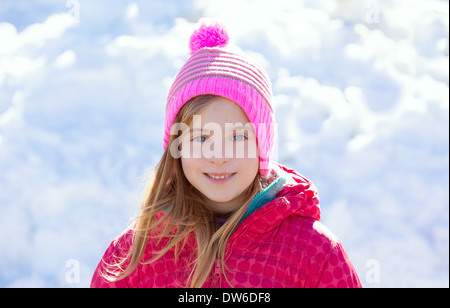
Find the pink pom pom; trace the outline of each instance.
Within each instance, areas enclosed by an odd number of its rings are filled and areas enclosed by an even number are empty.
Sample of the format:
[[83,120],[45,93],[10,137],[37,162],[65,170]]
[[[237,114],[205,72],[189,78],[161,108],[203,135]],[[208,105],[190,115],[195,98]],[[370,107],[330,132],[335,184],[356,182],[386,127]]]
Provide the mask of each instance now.
[[199,28],[194,31],[190,38],[189,43],[190,50],[192,55],[197,51],[205,47],[223,47],[227,45],[229,41],[229,36],[225,26],[217,21],[211,20],[202,20]]

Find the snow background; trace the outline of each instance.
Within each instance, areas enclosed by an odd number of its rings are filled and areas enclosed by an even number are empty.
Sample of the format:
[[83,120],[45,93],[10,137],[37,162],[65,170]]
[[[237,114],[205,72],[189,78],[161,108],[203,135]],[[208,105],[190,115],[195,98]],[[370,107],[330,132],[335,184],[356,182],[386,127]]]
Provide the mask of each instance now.
[[188,40],[196,21],[203,16],[218,17],[228,24],[233,41],[261,63],[267,70],[272,80],[278,129],[277,160],[298,170],[316,184],[321,200],[322,222],[340,237],[356,268],[365,287],[449,287],[449,2],[433,0],[226,0],[152,1],[46,0],[2,0],[0,4],[0,262],[0,287],[88,287],[94,269],[111,240],[122,231],[136,214],[146,176],[162,155],[163,122],[165,99],[171,81],[188,56]]

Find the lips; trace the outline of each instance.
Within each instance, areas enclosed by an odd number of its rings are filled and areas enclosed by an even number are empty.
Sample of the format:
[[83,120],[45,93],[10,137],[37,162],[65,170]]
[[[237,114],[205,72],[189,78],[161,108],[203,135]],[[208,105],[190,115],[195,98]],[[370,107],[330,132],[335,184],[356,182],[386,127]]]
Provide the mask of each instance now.
[[207,175],[215,179],[223,179],[231,176],[232,174],[233,173],[225,174],[215,174],[207,173]]
[[211,180],[220,182],[224,182],[232,178],[235,173],[205,173],[206,176]]

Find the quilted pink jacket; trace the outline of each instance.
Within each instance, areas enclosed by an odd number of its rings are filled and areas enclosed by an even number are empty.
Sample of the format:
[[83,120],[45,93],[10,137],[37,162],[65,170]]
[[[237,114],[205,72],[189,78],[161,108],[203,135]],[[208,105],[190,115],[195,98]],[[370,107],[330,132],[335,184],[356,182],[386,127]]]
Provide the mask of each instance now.
[[[291,288],[304,287],[362,287],[359,278],[347,254],[338,238],[319,222],[320,216],[319,200],[314,185],[295,171],[277,164],[272,173],[275,178],[269,186],[253,200],[243,220],[229,239],[226,250],[225,259],[228,270],[227,277],[233,287],[255,288],[260,287],[287,287]],[[92,278],[91,287],[182,287],[187,285],[187,278],[191,270],[190,265],[195,255],[195,239],[191,238],[178,259],[175,263],[173,251],[169,252],[152,264],[140,264],[131,275],[117,282],[108,282],[100,274],[105,271],[105,265],[126,255],[132,239],[132,231],[129,229],[115,239],[107,249]],[[202,287],[230,287],[217,260],[209,278]],[[150,255],[154,249],[158,249],[154,243],[149,242],[145,254]]]

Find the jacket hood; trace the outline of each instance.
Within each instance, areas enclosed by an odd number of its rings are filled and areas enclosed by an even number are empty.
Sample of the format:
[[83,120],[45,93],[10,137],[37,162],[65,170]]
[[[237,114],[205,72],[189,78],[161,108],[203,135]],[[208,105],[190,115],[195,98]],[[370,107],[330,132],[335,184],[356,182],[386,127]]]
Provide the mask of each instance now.
[[264,190],[255,197],[251,203],[241,223],[247,229],[257,233],[266,232],[277,226],[285,219],[292,215],[310,218],[319,221],[321,212],[320,213],[319,199],[317,190],[313,183],[296,171],[280,164],[272,164],[270,173],[263,184]]

